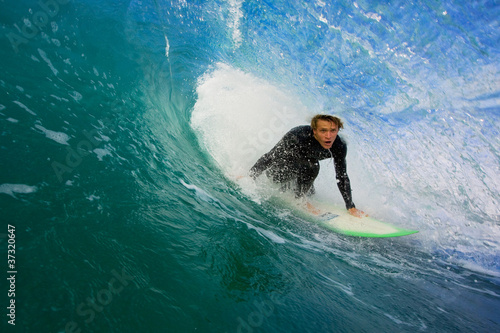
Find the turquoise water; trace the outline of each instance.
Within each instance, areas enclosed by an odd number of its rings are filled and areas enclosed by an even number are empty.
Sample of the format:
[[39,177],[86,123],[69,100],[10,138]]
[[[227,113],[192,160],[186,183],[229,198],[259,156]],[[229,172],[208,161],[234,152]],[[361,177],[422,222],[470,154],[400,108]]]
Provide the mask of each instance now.
[[[2,332],[494,332],[500,329],[500,224],[499,195],[500,191],[499,6],[496,1],[353,1],[61,1],[2,2],[0,44],[0,122],[1,126],[0,205],[2,224],[0,244],[3,255]],[[318,111],[342,116],[347,127],[340,133],[348,143],[348,168],[357,207],[382,220],[421,232],[411,236],[389,239],[365,239],[341,236],[297,216],[271,198],[264,182],[238,178],[291,127],[305,123]],[[316,183],[318,197],[342,206],[331,163],[326,160]]]

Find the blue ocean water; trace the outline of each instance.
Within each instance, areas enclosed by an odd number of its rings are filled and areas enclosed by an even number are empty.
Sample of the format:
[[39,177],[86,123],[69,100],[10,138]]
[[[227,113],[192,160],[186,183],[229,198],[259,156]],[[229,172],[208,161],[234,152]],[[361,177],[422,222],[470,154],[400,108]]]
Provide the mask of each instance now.
[[[0,14],[0,113],[1,139],[0,190],[2,277],[2,332],[492,332],[500,330],[500,175],[500,52],[499,5],[497,1],[214,1],[133,1],[26,0],[2,3]],[[417,235],[390,239],[362,239],[335,234],[297,216],[271,199],[260,183],[239,177],[291,127],[306,123],[317,112],[336,114],[346,121],[341,134],[348,143],[348,170],[357,207],[380,219],[402,227],[421,230]],[[315,185],[318,197],[342,206],[331,162],[325,161]]]

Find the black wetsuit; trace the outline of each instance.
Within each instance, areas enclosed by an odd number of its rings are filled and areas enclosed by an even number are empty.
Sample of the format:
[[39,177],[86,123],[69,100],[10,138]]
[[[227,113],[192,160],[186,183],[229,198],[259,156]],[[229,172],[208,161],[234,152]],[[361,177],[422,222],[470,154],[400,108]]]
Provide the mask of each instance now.
[[338,135],[330,149],[324,149],[315,138],[311,126],[306,125],[293,128],[277,143],[275,147],[261,157],[250,170],[250,176],[256,178],[267,169],[266,175],[274,181],[280,183],[285,184],[294,181],[296,182],[295,192],[298,197],[308,194],[313,188],[313,184],[319,172],[319,160],[333,158],[336,172],[337,184],[348,209],[355,207],[352,198],[350,182],[346,169],[346,163],[347,145]]

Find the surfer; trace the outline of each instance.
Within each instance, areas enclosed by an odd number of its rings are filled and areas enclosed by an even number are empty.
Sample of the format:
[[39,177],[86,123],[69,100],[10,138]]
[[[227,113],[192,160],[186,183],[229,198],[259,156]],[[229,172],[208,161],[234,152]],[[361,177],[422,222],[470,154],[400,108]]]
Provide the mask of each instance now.
[[[367,216],[364,212],[356,208],[352,200],[350,182],[346,168],[347,145],[338,134],[339,130],[344,127],[341,119],[330,115],[318,114],[312,118],[311,125],[298,126],[292,129],[267,153],[262,156],[253,166],[250,170],[250,175],[254,180],[265,171],[267,176],[275,182],[282,184],[282,190],[293,189],[297,198],[314,194],[314,181],[319,173],[319,161],[328,158],[333,158],[336,173],[337,185],[344,200],[346,207],[350,214],[359,217]],[[306,203],[308,208],[312,213],[318,213],[310,203]]]

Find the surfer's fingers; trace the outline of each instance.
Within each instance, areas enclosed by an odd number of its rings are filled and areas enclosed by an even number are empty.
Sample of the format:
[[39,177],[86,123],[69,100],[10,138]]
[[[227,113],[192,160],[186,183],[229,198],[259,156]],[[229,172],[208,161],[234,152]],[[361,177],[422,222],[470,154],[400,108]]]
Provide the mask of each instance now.
[[309,212],[315,215],[319,215],[321,212],[320,210],[313,206],[310,202],[306,202],[306,207]]
[[354,216],[357,217],[361,218],[362,217],[366,217],[369,215],[364,212],[356,208],[351,208],[350,210],[349,208],[349,213]]

